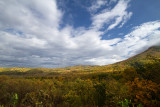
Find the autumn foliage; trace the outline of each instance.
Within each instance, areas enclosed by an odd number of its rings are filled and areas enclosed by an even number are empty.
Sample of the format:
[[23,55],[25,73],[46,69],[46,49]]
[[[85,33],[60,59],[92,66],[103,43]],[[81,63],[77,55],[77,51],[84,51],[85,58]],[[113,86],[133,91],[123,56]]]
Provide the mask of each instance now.
[[155,107],[153,106],[157,106],[159,105],[160,107],[160,85],[149,80],[142,80],[144,79],[140,80],[139,78],[135,78],[134,81],[130,82],[129,81],[127,85],[129,86],[129,94],[130,96],[133,100],[135,104],[139,104],[140,103],[144,105],[149,107],[150,106]]
[[142,104],[145,107],[156,107],[160,106],[160,61],[156,57],[151,57],[147,63],[143,63],[135,62],[130,66],[124,69],[118,69],[121,67],[116,67],[113,72],[107,72],[107,68],[106,70],[105,67],[101,67],[97,66],[97,67],[86,66],[85,69],[80,69],[79,66],[73,69],[69,68],[64,68],[68,71],[64,72],[59,71],[44,71],[47,69],[37,68],[31,69],[27,68],[23,73],[24,68],[21,68],[21,71],[17,71],[18,68],[11,69],[11,68],[7,69],[3,72],[0,72],[0,106],[11,107],[72,107],[114,107],[118,106],[121,107],[125,105],[132,107],[141,107]]

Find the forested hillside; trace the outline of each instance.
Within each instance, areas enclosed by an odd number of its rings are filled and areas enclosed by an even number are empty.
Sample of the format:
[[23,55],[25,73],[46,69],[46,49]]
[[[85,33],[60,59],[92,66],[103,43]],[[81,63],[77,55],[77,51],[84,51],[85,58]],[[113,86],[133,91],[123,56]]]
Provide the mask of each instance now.
[[126,60],[121,62],[110,65],[104,66],[85,66],[81,65],[77,66],[62,68],[4,68],[0,68],[0,106],[11,107],[73,107],[127,107],[160,107],[160,47],[152,47],[144,52]]

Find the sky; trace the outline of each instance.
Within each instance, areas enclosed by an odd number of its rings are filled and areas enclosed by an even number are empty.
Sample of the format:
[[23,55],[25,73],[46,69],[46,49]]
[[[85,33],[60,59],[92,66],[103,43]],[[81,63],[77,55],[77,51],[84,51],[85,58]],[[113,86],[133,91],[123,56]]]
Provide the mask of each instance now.
[[141,52],[152,46],[160,45],[160,0],[0,0],[0,67],[43,67],[50,68],[71,66],[78,65],[106,65],[114,63],[120,61],[124,60]]

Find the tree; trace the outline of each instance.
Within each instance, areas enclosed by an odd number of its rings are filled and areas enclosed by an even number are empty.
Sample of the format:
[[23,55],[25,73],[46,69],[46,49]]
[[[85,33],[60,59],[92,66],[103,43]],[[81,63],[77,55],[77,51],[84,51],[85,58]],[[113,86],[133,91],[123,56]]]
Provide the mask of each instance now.
[[130,95],[132,100],[134,101],[134,104],[143,104],[145,106],[160,106],[160,85],[149,80],[150,81],[146,80],[141,79],[143,80],[138,79],[140,78],[135,78],[133,82],[129,82],[128,84],[129,90],[129,95]]

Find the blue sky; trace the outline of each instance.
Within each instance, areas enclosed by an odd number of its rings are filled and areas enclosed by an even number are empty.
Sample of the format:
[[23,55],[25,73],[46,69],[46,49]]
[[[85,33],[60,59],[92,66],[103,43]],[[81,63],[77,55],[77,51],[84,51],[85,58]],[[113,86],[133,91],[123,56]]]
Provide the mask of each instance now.
[[91,0],[25,0],[5,0],[0,2],[0,67],[50,67],[48,68],[56,67],[61,67],[77,65],[105,65],[114,63],[120,61],[124,60],[141,52],[154,45],[160,45],[160,0]]

